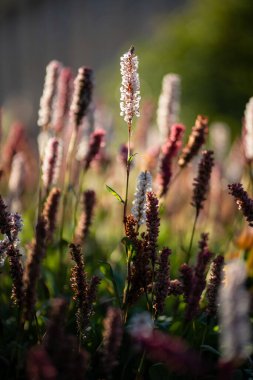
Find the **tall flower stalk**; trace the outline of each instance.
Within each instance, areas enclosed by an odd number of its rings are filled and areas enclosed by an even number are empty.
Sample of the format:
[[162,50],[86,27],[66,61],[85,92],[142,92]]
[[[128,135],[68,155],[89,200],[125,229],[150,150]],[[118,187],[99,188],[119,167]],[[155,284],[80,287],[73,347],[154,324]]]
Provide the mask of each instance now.
[[53,101],[55,96],[57,85],[57,81],[61,67],[61,63],[54,60],[47,65],[45,78],[43,92],[42,96],[40,100],[40,106],[38,116],[38,125],[44,129],[48,128],[52,120],[52,113]]
[[55,187],[53,188],[52,188],[47,198],[43,207],[42,215],[44,216],[48,223],[47,226],[47,236],[46,238],[47,242],[52,242],[53,238],[53,235],[56,227],[57,217],[59,206],[60,199],[61,195],[61,190]]
[[21,255],[18,247],[19,243],[19,234],[21,231],[23,226],[23,222],[21,216],[16,213],[11,213],[9,212],[5,203],[0,194],[0,232],[4,235],[4,239],[0,241],[0,263],[3,267],[5,260],[7,256],[8,258],[10,269],[10,273],[12,280],[12,293],[11,298],[14,304],[16,304],[21,311],[23,304],[24,297],[23,276],[23,267],[21,259]]
[[201,147],[205,142],[208,131],[208,120],[205,116],[201,115],[198,115],[195,124],[192,128],[192,131],[188,139],[188,141],[186,145],[183,149],[180,156],[178,161],[178,165],[182,168],[186,167],[188,163],[192,160],[193,157],[197,155]]
[[196,211],[192,232],[189,247],[187,254],[186,260],[187,264],[189,262],[192,245],[195,231],[198,217],[200,212],[203,207],[204,202],[206,199],[206,195],[208,190],[212,169],[214,165],[213,151],[208,150],[202,152],[202,157],[198,167],[198,177],[194,178],[193,187],[193,194],[191,206],[195,207]]
[[73,158],[74,149],[76,144],[77,134],[80,126],[82,122],[84,116],[87,114],[90,103],[92,99],[93,87],[93,72],[90,68],[84,67],[80,67],[77,75],[74,81],[74,87],[72,101],[70,107],[70,112],[69,116],[72,127],[73,128],[69,145],[66,160],[66,173],[65,184],[70,182],[70,178],[71,162]]
[[196,265],[194,269],[194,274],[192,278],[192,282],[191,289],[187,302],[187,306],[186,313],[185,317],[187,321],[190,321],[198,315],[200,308],[199,304],[201,297],[202,293],[206,286],[206,276],[208,269],[208,267],[212,254],[209,249],[208,244],[208,234],[202,233],[201,238],[198,244],[199,246],[199,251]]
[[80,175],[79,182],[76,199],[76,203],[74,212],[75,228],[77,227],[77,210],[80,205],[80,199],[82,192],[83,184],[85,175],[89,169],[92,163],[100,152],[102,147],[104,146],[105,133],[106,133],[104,129],[100,128],[99,128],[92,133],[91,134],[89,140],[87,153],[86,154],[83,160],[82,165],[82,171]]
[[132,126],[133,117],[135,116],[139,117],[140,90],[139,75],[137,72],[138,66],[138,58],[134,52],[134,47],[131,47],[128,52],[124,54],[121,58],[121,64],[120,62],[122,81],[120,90],[121,94],[120,103],[121,114],[124,118],[124,120],[127,124],[128,128],[128,152],[127,156],[126,177],[126,186],[124,206],[123,215],[123,221],[125,225],[127,211],[128,197],[129,180],[130,170],[130,146]]
[[66,211],[67,196],[68,188],[70,184],[71,166],[75,149],[78,132],[80,126],[84,116],[87,114],[90,103],[91,103],[93,90],[93,72],[90,68],[84,67],[80,67],[77,75],[74,81],[74,85],[72,101],[70,107],[70,112],[69,116],[72,127],[72,132],[68,148],[66,160],[66,166],[64,182],[63,194],[62,198],[63,206],[61,223],[60,230],[60,265],[62,268],[63,252],[63,247],[62,243],[63,235],[64,223]]
[[34,312],[37,295],[36,290],[37,283],[39,279],[41,268],[41,263],[45,255],[46,251],[47,222],[45,217],[41,216],[38,220],[36,227],[35,239],[31,244],[29,255],[27,259],[24,274],[24,286],[25,290],[24,305],[24,320],[30,320],[34,316]]
[[79,342],[87,336],[87,330],[89,326],[90,320],[93,313],[93,304],[96,300],[97,288],[100,282],[100,280],[97,276],[93,276],[89,282],[85,271],[85,267],[83,255],[80,246],[74,244],[70,244],[69,248],[71,257],[75,264],[71,271],[71,278],[70,276],[71,287],[74,294],[73,298],[76,304],[77,309],[76,316],[76,320],[79,337]]
[[171,253],[171,250],[167,248],[163,248],[161,252],[160,251],[160,255],[158,263],[158,268],[156,272],[156,276],[154,290],[154,301],[153,308],[155,312],[155,318],[156,318],[163,313],[165,305],[165,301],[168,294],[169,289],[168,284],[169,284],[170,272],[169,257]]
[[160,189],[160,197],[165,196],[168,190],[172,175],[172,165],[174,157],[177,155],[178,151],[181,147],[182,143],[182,139],[185,128],[182,124],[173,124],[170,129],[168,137],[166,143],[164,143],[161,149],[161,153],[159,167],[159,171],[157,177],[157,181],[159,185]]
[[75,244],[77,244],[82,245],[85,241],[89,233],[90,228],[92,221],[93,214],[96,201],[96,195],[94,191],[92,190],[87,190],[83,193],[82,197],[82,201],[81,203],[82,207],[82,211],[79,218],[75,231],[74,236],[74,240]]
[[57,96],[54,105],[53,122],[53,127],[57,135],[61,134],[65,126],[66,122],[66,118],[68,113],[70,98],[72,91],[72,82],[73,82],[71,69],[64,67],[60,72],[57,84]]
[[222,274],[224,263],[224,258],[222,255],[218,255],[212,262],[211,266],[209,282],[208,283],[206,295],[207,301],[207,315],[216,317],[217,309],[218,293],[222,278]]
[[56,184],[60,173],[60,170],[62,158],[62,145],[60,140],[56,138],[50,138],[48,141],[45,151],[45,155],[43,160],[42,171],[42,181],[47,194],[51,186]]
[[[38,191],[38,213],[37,217],[38,219],[41,212],[42,202],[42,185],[44,185],[47,193],[50,185],[48,181],[52,181],[55,170],[55,164],[59,161],[60,147],[56,138],[54,142],[52,138],[50,146],[49,140],[50,134],[48,130],[51,129],[52,125],[54,102],[57,92],[57,85],[59,76],[62,69],[62,64],[54,59],[47,65],[42,96],[41,97],[37,124],[42,130],[38,137],[38,141],[40,157],[40,174],[42,177],[39,182]],[[46,148],[48,152],[44,152]],[[48,157],[44,157],[46,153]]]
[[181,80],[179,75],[170,73],[164,76],[162,83],[162,90],[159,99],[158,103],[157,116],[157,123],[162,139],[166,140],[170,133],[170,129],[173,123],[177,122],[180,106],[180,100]]

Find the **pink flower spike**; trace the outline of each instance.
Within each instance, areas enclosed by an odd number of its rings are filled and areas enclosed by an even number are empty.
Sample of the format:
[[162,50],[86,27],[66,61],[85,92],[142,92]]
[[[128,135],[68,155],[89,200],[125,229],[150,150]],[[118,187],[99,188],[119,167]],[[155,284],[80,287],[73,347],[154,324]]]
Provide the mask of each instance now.
[[162,151],[160,159],[160,165],[158,174],[157,179],[160,189],[160,196],[164,196],[167,193],[172,174],[172,163],[173,159],[177,154],[182,145],[182,139],[185,129],[184,125],[180,124],[173,124],[171,127],[169,136],[167,141],[162,147]]
[[99,152],[104,142],[105,130],[104,130],[101,128],[96,130],[91,134],[89,142],[89,146],[88,151],[84,160],[84,170],[88,170],[92,161],[93,161]]

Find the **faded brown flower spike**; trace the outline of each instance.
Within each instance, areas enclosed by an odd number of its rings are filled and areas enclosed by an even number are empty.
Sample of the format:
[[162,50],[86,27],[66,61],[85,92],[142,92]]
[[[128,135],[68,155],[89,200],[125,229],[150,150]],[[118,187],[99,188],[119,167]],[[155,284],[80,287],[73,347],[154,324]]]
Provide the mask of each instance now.
[[199,151],[201,147],[205,142],[207,133],[208,133],[208,118],[204,116],[200,115],[198,115],[191,133],[188,140],[187,144],[182,151],[182,152],[178,161],[178,165],[182,168],[186,166]]

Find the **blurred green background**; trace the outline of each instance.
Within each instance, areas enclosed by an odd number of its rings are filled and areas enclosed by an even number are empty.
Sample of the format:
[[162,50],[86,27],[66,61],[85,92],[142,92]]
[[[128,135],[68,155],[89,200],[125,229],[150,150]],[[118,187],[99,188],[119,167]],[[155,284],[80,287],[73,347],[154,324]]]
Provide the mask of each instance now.
[[[154,34],[138,42],[137,51],[140,61],[140,71],[141,81],[144,82],[143,97],[149,97],[155,100],[159,95],[163,75],[170,72],[179,73],[182,77],[182,99],[181,120],[191,125],[199,112],[208,115],[211,122],[219,120],[227,122],[231,126],[234,135],[240,133],[243,114],[246,103],[253,92],[253,0],[228,0],[224,1],[214,0],[196,0],[189,2],[182,10],[171,15],[166,15]],[[113,80],[106,90],[107,94],[113,91],[114,82],[121,80],[115,66]]]
[[1,53],[0,72],[0,101],[12,114],[13,118],[18,118],[30,125],[35,125],[40,95],[42,90],[45,66],[51,59],[57,59],[73,67],[75,71],[79,65],[89,65],[96,69],[96,97],[101,98],[113,108],[115,116],[119,114],[119,87],[120,83],[119,58],[128,49],[131,44],[135,45],[140,62],[141,95],[143,99],[153,99],[156,105],[161,86],[161,79],[166,73],[173,72],[182,75],[182,107],[181,120],[191,126],[197,113],[207,114],[211,121],[221,120],[227,122],[235,133],[239,133],[245,104],[253,93],[253,0],[247,0],[187,0],[175,1],[129,0],[104,0],[96,1],[66,0],[58,1],[26,0],[6,2],[2,0],[0,4],[0,49]]

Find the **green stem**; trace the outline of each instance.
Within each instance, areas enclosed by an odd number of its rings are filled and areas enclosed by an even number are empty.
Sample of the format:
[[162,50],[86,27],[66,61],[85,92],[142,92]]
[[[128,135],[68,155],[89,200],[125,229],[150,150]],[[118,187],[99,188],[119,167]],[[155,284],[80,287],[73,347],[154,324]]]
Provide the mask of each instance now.
[[62,196],[63,202],[63,207],[61,223],[60,230],[60,238],[64,237],[63,236],[63,231],[65,218],[66,208],[66,204],[68,189],[70,182],[71,166],[73,155],[75,145],[77,136],[77,134],[76,130],[74,130],[71,136],[71,138],[67,154],[66,161],[66,166],[64,182],[63,191],[63,198]]
[[123,319],[124,323],[126,323],[128,312],[128,302],[127,304],[128,299],[128,295],[130,287],[130,281],[129,279],[131,267],[131,255],[127,256],[127,272],[126,285],[124,290],[123,301],[123,307],[122,305],[123,313]]
[[130,155],[130,147],[131,131],[132,125],[130,122],[128,125],[128,153],[127,158],[126,177],[126,188],[124,205],[123,214],[123,222],[126,229],[126,216],[127,212],[128,196],[129,183],[130,169],[130,161],[129,163]]
[[[123,213],[123,221],[125,229],[125,233],[126,231],[126,217],[127,213],[128,195],[129,184],[130,166],[130,146],[131,132],[132,124],[128,122],[128,152],[127,157],[126,178],[126,187],[124,204]],[[128,253],[127,249],[126,247],[127,267],[127,272],[126,285],[124,290],[123,301],[123,318],[125,322],[127,318],[128,310],[127,300],[130,287],[130,279],[129,279],[131,267],[131,254]]]
[[42,197],[42,178],[41,180],[42,174],[42,161],[40,158],[39,175],[39,180],[38,197],[38,204],[36,220],[40,217],[42,209],[42,202],[43,204]]
[[185,321],[183,326],[183,330],[181,335],[183,339],[186,338],[187,335],[191,327],[191,322],[189,321]]
[[155,274],[155,266],[156,265],[152,264],[152,285],[151,300],[151,304],[152,309],[151,311],[153,321],[155,319],[154,310],[154,290]]
[[75,229],[77,225],[77,211],[79,204],[82,192],[83,187],[83,183],[86,171],[84,168],[81,173],[78,187],[78,191],[77,191],[75,207],[74,212],[74,222],[73,235],[75,230]]
[[207,321],[204,331],[202,339],[202,341],[201,345],[204,345],[206,337],[208,330],[208,325],[209,321]]
[[141,379],[141,375],[142,371],[145,358],[146,354],[146,351],[144,350],[141,358],[139,366],[137,371],[136,380]]
[[252,168],[253,170],[252,166],[252,162],[249,162],[248,166],[249,168],[249,174],[250,182],[248,188],[252,194],[253,188],[253,173]]
[[42,338],[40,332],[38,321],[36,314],[35,312],[34,314],[34,318],[35,322],[36,330],[38,342],[40,345],[42,341]]
[[151,308],[152,308],[149,301],[148,296],[147,290],[145,287],[144,293],[145,291],[145,296],[147,304],[147,308],[149,312],[151,312]]
[[72,133],[66,159],[66,166],[64,182],[63,190],[62,203],[62,215],[60,227],[60,232],[59,237],[60,235],[59,250],[60,257],[59,260],[59,271],[60,275],[62,274],[63,266],[63,237],[64,225],[66,214],[67,196],[70,183],[71,167],[75,145],[76,145],[77,134],[77,130],[75,128]]

